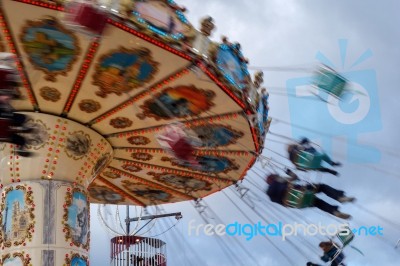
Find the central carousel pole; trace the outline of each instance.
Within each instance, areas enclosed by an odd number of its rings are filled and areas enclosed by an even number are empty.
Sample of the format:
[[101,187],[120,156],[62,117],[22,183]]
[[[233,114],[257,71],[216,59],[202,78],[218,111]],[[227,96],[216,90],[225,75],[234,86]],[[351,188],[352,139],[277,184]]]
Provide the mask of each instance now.
[[1,213],[0,219],[1,223],[2,248],[1,253],[2,265],[88,265],[90,234],[90,215],[87,187],[99,172],[108,164],[112,157],[112,147],[103,137],[94,131],[80,124],[67,119],[45,114],[33,113],[27,113],[30,118],[29,124],[35,129],[34,133],[26,134],[28,142],[27,148],[35,154],[28,158],[17,155],[15,145],[4,143],[0,146],[2,192],[0,205]]

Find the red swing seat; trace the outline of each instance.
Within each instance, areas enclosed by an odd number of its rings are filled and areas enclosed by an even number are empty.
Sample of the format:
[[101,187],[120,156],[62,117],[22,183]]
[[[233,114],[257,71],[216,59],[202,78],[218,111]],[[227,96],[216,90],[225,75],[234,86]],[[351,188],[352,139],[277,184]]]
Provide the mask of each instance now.
[[170,125],[165,128],[164,132],[160,133],[157,137],[157,139],[161,146],[166,150],[172,153],[177,159],[188,162],[192,164],[198,164],[195,158],[194,153],[195,149],[193,145],[189,142],[188,137],[184,130],[180,126],[176,125]]
[[187,161],[191,159],[193,156],[194,149],[192,145],[188,143],[188,141],[184,138],[183,137],[181,138],[171,146],[172,151],[173,151],[177,158]]
[[82,31],[87,34],[92,35],[101,35],[106,27],[108,15],[106,11],[99,8],[93,4],[88,2],[72,1],[67,7],[67,24]]
[[0,142],[6,142],[11,139],[13,132],[10,128],[12,124],[10,119],[4,118],[0,118]]

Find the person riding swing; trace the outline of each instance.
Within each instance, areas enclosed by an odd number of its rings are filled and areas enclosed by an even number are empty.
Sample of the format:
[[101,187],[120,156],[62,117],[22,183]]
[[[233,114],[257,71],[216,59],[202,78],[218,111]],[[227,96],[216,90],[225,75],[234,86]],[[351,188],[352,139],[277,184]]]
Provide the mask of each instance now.
[[200,165],[195,155],[196,145],[200,145],[201,141],[193,131],[185,128],[183,124],[172,124],[165,127],[161,133],[156,136],[157,140],[162,147],[173,154],[175,158],[181,161],[186,162],[195,167],[199,167]]
[[316,194],[321,192],[341,203],[352,202],[356,199],[352,197],[347,197],[343,191],[333,188],[328,185],[319,183],[319,184],[298,185],[293,182],[298,179],[298,176],[288,168],[285,173],[291,177],[286,179],[276,174],[272,174],[268,175],[266,181],[269,186],[266,192],[270,199],[274,202],[286,207],[295,208],[299,208],[316,207],[323,211],[343,219],[351,219],[350,215],[339,211],[339,207],[328,203],[317,197]]
[[288,145],[287,149],[289,156],[289,160],[295,165],[297,169],[303,171],[312,170],[329,173],[338,176],[339,174],[338,172],[332,169],[322,166],[323,162],[325,162],[332,166],[341,166],[341,163],[335,162],[325,153],[314,148],[311,144],[307,138],[303,138],[299,143],[291,144]]
[[0,63],[0,141],[14,144],[18,145],[23,148],[16,153],[20,155],[26,157],[31,155],[31,153],[25,150],[26,143],[26,139],[19,134],[24,133],[30,133],[34,129],[26,127],[26,123],[28,119],[27,115],[16,113],[14,108],[11,105],[11,100],[17,99],[21,98],[17,88],[19,84],[17,77],[18,77],[16,70],[9,66]]
[[[338,249],[338,245],[335,243],[331,241],[326,241],[324,242],[320,242],[319,246],[322,250],[324,252],[322,256],[320,257],[322,261],[326,262],[330,262],[330,266],[345,266],[344,261],[345,257],[342,251]],[[309,262],[305,265],[310,266],[320,266],[319,264],[311,263],[313,262]]]

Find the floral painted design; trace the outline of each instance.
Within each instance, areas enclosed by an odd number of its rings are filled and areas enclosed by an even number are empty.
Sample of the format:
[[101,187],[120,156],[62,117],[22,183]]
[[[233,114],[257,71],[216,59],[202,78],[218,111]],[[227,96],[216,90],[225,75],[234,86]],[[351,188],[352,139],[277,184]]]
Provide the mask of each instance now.
[[77,131],[79,132],[70,133],[66,140],[66,147],[65,145],[66,152],[69,157],[73,157],[75,159],[79,159],[86,155],[89,151],[91,146],[91,140],[89,135],[84,133],[83,131]]
[[50,130],[42,120],[34,120],[30,119],[25,123],[25,127],[32,128],[32,132],[30,133],[26,133],[22,134],[25,138],[26,142],[26,146],[29,148],[33,148],[34,150],[38,150],[44,146],[50,138],[50,133],[49,135]]
[[79,105],[80,110],[88,113],[92,113],[97,111],[101,108],[101,104],[99,102],[89,99],[85,99],[80,102]]
[[97,176],[100,172],[101,171],[106,167],[111,160],[112,157],[111,154],[107,154],[109,153],[105,154],[101,157],[98,160],[92,170],[92,172],[93,176]]
[[109,171],[105,172],[102,174],[107,177],[112,179],[116,179],[121,178],[121,175],[117,173]]
[[48,101],[55,102],[59,101],[61,97],[61,93],[56,89],[51,87],[44,87],[40,89],[40,96],[42,96],[42,98]]
[[126,164],[122,166],[123,169],[128,171],[131,172],[138,172],[142,170],[142,168],[138,166],[127,164]]
[[115,128],[121,129],[129,127],[134,123],[128,118],[124,117],[117,117],[115,118],[110,120],[110,125],[114,127]]
[[146,153],[140,152],[136,152],[138,153],[132,153],[131,156],[134,160],[135,159],[143,161],[148,161],[152,159],[153,157],[153,155]]
[[150,143],[150,139],[146,137],[142,136],[132,136],[127,139],[127,140],[130,144],[135,145],[146,145]]

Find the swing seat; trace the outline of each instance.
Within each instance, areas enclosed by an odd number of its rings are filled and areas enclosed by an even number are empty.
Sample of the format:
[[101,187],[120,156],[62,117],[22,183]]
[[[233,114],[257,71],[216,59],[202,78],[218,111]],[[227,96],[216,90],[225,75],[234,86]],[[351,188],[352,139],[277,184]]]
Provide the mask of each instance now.
[[14,131],[10,130],[10,126],[12,125],[12,121],[9,119],[4,118],[0,118],[0,142],[9,142],[12,136],[13,132]]
[[13,69],[7,68],[3,66],[0,66],[0,89],[6,89],[12,87],[16,87],[20,85],[19,77],[17,71]]
[[341,241],[342,245],[342,249],[343,248],[349,244],[354,238],[355,236],[351,229],[347,226],[346,225],[339,233],[338,231],[337,238]]
[[315,198],[315,194],[314,191],[301,189],[303,188],[290,187],[286,195],[285,201],[285,206],[293,208],[303,208],[312,207],[314,203]]
[[68,5],[67,10],[67,24],[82,31],[86,34],[98,36],[102,34],[106,26],[108,16],[106,12],[92,4],[83,2],[73,1]]
[[320,155],[319,157],[317,152],[317,154],[308,152],[306,151],[299,151],[297,154],[295,162],[295,164],[298,168],[309,169],[315,169],[320,168],[322,163],[322,159]]
[[182,160],[189,160],[192,155],[194,151],[194,148],[187,142],[185,138],[180,138],[176,143],[171,146],[172,151],[173,151],[176,157]]
[[333,243],[337,250],[333,257],[332,256],[332,261],[337,260],[341,262],[344,259],[343,250],[346,246],[350,244],[354,238],[355,236],[352,230],[347,226],[346,226],[338,232],[336,236],[338,238],[342,245],[341,247],[334,243]]
[[0,70],[0,81],[2,82],[11,80],[10,77],[13,73],[14,71],[12,69],[8,69],[8,68],[1,67]]
[[184,131],[181,126],[174,125],[170,125],[165,128],[164,132],[160,133],[156,138],[159,143],[162,147],[162,148],[171,153],[175,157],[180,160],[188,162],[192,164],[197,164],[194,154],[195,149],[193,145],[189,141],[188,135]]
[[331,262],[332,264],[335,263],[335,265],[342,265],[342,263],[345,258],[344,254],[343,253],[343,248],[337,247],[337,246],[333,241],[333,246],[328,252],[324,254],[321,258],[324,262]]
[[342,95],[347,84],[347,80],[336,72],[330,69],[325,68],[321,68],[318,72],[317,74],[315,83],[316,87],[335,97],[340,99]]

